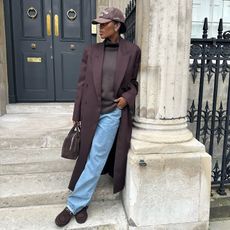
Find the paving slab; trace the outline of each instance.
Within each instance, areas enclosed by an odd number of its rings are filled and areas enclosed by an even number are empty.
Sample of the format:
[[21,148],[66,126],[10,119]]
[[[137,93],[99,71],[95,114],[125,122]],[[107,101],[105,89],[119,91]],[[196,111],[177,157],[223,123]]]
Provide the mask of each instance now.
[[[66,198],[70,191],[67,189],[70,178],[72,172],[51,172],[49,173],[37,173],[17,175],[4,175],[0,176],[0,208],[9,207],[15,207],[35,205],[56,204],[62,203],[66,201]],[[92,199],[95,200],[109,200],[120,199],[120,193],[113,194],[113,189],[112,178],[108,175],[102,175],[98,183],[96,190]]]
[[109,201],[91,202],[88,209],[88,217],[87,221],[83,224],[78,224],[73,217],[71,221],[65,228],[60,228],[55,225],[54,220],[57,214],[63,210],[64,206],[63,204],[57,205],[33,206],[29,207],[11,208],[4,208],[0,209],[0,222],[1,230],[53,230],[58,229],[75,230],[124,230],[128,229],[126,217],[124,211],[122,204],[120,200],[113,201]]

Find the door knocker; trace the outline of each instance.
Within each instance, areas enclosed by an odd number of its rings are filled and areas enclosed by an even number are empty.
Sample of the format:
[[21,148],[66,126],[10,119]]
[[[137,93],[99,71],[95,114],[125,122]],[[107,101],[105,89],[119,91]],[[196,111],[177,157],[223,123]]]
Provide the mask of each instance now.
[[36,18],[38,13],[36,9],[34,7],[30,7],[27,11],[27,16],[32,19],[35,19]]
[[67,15],[68,19],[72,21],[76,19],[77,15],[76,11],[74,9],[70,9],[67,11]]

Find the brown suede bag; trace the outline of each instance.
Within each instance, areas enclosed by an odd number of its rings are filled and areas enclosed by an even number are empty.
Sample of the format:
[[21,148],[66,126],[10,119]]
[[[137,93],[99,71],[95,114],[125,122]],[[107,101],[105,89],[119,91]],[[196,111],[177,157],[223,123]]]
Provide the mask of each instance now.
[[65,139],[64,140],[62,148],[61,156],[64,158],[69,159],[75,160],[78,157],[80,148],[80,136],[81,122],[79,121],[80,122],[76,122],[69,132]]

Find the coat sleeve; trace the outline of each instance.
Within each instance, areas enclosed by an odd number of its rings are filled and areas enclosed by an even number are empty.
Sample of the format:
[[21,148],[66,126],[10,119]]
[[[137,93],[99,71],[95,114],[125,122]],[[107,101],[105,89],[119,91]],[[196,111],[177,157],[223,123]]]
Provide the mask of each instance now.
[[131,110],[133,110],[134,109],[135,99],[136,96],[138,91],[138,83],[136,79],[140,64],[141,53],[141,49],[140,51],[139,47],[136,53],[136,56],[134,64],[132,77],[128,85],[128,90],[123,93],[122,96],[123,97],[125,98]]
[[75,101],[74,105],[74,109],[72,119],[74,121],[79,121],[80,119],[80,114],[82,94],[85,78],[87,66],[88,56],[88,49],[87,47],[84,51],[81,62],[80,69],[80,74],[77,85],[77,89]]

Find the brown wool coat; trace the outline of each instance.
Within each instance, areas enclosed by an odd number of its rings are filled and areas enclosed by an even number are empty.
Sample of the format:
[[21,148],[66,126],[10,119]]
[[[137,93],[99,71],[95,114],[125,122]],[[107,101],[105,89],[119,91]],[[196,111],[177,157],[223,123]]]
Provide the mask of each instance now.
[[[127,156],[130,144],[132,125],[132,112],[134,108],[135,97],[137,93],[137,87],[138,85],[136,79],[140,61],[140,49],[134,44],[120,38],[117,59],[117,63],[114,86],[114,91],[117,98],[122,96],[127,100],[128,104],[122,111],[120,125],[113,146],[103,170],[101,174],[109,173],[113,178],[114,187],[113,192],[116,193],[123,189],[125,182]],[[81,174],[84,169],[90,149],[92,141],[100,115],[101,103],[101,83],[104,49],[104,43],[98,43],[86,48],[83,55],[80,71],[80,75],[77,87],[77,92],[74,109],[73,117],[73,121],[82,120],[81,137],[81,144],[79,157],[75,165],[69,185],[69,190],[74,190],[75,185]]]

